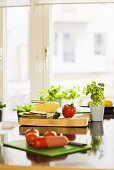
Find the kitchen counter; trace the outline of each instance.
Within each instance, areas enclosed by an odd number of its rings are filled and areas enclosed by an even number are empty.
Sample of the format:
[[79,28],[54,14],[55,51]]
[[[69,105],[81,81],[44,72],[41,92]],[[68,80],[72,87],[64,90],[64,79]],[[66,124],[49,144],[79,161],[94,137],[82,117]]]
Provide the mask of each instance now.
[[15,140],[24,139],[24,134],[26,130],[29,127],[23,126],[18,127],[18,123],[11,122],[9,123],[9,127],[7,127],[8,123],[4,124],[3,128],[0,132],[0,139],[1,143],[0,150],[0,169],[3,170],[7,169],[9,170],[14,168],[15,170],[22,169],[29,170],[29,168],[33,170],[37,169],[38,170],[59,170],[57,169],[63,170],[68,169],[66,170],[85,169],[111,169],[109,170],[114,169],[114,163],[113,159],[114,155],[114,119],[112,118],[108,118],[101,122],[93,122],[89,124],[89,127],[81,128],[76,128],[54,127],[37,127],[39,130],[41,135],[42,134],[48,129],[56,131],[58,135],[62,135],[63,134],[67,136],[70,140],[73,140],[78,142],[87,143],[88,145],[92,144],[92,149],[81,153],[75,153],[59,157],[53,158],[43,158],[37,155],[35,155],[19,150],[6,147],[3,147],[2,143],[7,141],[11,141]]

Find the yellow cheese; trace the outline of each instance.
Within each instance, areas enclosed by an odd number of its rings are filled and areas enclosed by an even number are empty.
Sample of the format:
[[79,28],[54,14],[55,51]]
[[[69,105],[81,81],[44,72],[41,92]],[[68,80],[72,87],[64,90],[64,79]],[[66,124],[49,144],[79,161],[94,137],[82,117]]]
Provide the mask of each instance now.
[[60,106],[58,102],[47,102],[43,103],[36,103],[35,106],[35,111],[37,111],[50,112],[51,113],[56,111]]

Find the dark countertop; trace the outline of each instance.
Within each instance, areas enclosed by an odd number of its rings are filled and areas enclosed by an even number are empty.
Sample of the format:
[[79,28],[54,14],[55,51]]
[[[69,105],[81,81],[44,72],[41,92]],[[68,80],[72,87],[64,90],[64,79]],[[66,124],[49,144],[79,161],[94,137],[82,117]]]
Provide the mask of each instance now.
[[[91,168],[110,169],[114,169],[114,160],[113,162],[114,154],[114,119],[110,118],[106,119],[105,118],[103,122],[93,122],[89,124],[89,127],[81,128],[76,128],[54,127],[37,127],[39,130],[41,135],[42,134],[48,129],[56,131],[58,135],[64,134],[72,140],[89,144],[92,144],[92,149],[82,153],[76,153],[64,156],[53,158],[43,158],[37,155],[35,155],[28,153],[19,150],[6,147],[0,146],[0,164],[12,165],[25,166],[40,166],[59,167],[64,167],[72,169],[77,168],[85,168],[89,169]],[[24,135],[25,132],[28,127],[24,126],[16,127],[17,124],[15,124],[14,128],[5,129],[5,128],[0,131],[0,139],[1,143],[3,142],[21,139],[25,138]],[[11,124],[10,122],[10,126],[13,127]]]

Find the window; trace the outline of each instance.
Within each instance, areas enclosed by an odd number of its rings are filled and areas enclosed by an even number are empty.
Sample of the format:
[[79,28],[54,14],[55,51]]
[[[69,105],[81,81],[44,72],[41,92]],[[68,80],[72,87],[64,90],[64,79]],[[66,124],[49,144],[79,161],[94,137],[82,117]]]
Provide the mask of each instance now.
[[[38,99],[38,90],[46,87],[52,84],[61,84],[67,86],[79,85],[83,87],[85,83],[90,81],[93,79],[98,82],[101,81],[105,83],[106,93],[106,97],[114,99],[114,71],[113,67],[114,59],[114,50],[113,46],[114,36],[114,22],[113,24],[114,16],[114,3],[88,3],[82,3],[86,1],[81,1],[81,3],[74,4],[70,4],[70,0],[68,4],[49,5],[48,1],[44,1],[48,5],[35,4],[35,6],[17,8],[8,8],[7,13],[7,42],[6,40],[7,48],[7,91],[8,103],[7,108],[11,108],[9,111],[9,117],[14,116],[14,113],[11,112],[15,105],[27,102],[30,98],[30,92],[33,91],[31,98],[34,99]],[[45,55],[45,50],[49,45],[49,55]],[[32,32],[30,41],[31,45],[29,44],[29,30]],[[29,47],[31,46],[31,53],[29,58]],[[31,17],[31,23],[28,22]],[[36,7],[35,8],[35,12],[32,8]],[[30,79],[31,77],[31,87],[30,84]],[[39,1],[34,3],[40,3]],[[30,7],[32,9],[30,13]],[[31,16],[29,19],[29,13]],[[30,71],[32,76],[30,77]]]
[[13,111],[13,110],[16,106],[16,105],[28,103],[30,100],[30,85],[29,66],[29,15],[30,9],[27,7],[15,7],[11,8],[7,8],[6,13],[7,20],[6,21],[6,44],[7,42],[6,51],[7,51],[6,56],[7,60],[6,67],[7,68],[6,77],[7,77],[6,84],[7,111],[7,119],[13,118],[12,119],[18,118],[17,117],[17,116]]
[[[82,87],[88,82],[94,80],[97,82],[105,82],[105,92],[106,98],[114,99],[114,71],[113,67],[114,59],[114,50],[113,46],[114,36],[114,21],[113,23],[114,17],[114,3],[107,4],[109,3],[102,4],[96,3],[92,4],[86,3],[88,4],[72,4],[52,5],[52,28],[53,30],[50,38],[53,38],[55,31],[58,35],[58,40],[59,44],[58,49],[58,57],[54,57],[51,67],[52,68],[51,76],[51,80],[50,84],[56,84],[54,85],[61,84],[65,86],[65,87],[69,87],[74,85],[78,85]],[[50,46],[51,49],[54,46]],[[52,56],[54,55],[49,55]]]
[[64,33],[63,36],[63,61],[66,62],[75,62],[75,40],[73,36],[71,35],[73,34],[68,33]]

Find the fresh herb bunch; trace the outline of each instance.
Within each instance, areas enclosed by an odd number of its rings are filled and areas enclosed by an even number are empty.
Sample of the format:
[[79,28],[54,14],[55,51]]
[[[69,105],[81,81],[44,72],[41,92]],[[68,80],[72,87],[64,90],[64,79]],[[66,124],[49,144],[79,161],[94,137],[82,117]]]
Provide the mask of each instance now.
[[83,93],[86,95],[90,95],[90,97],[92,101],[92,105],[94,106],[98,106],[102,104],[105,97],[104,96],[104,83],[99,83],[97,84],[94,80],[90,83],[92,84],[86,84],[86,85],[83,90]]
[[7,105],[2,102],[0,102],[0,109],[5,108],[3,107],[7,107],[5,106]]
[[56,99],[62,99],[62,93],[61,92],[62,88],[59,84],[57,87],[53,85],[49,88],[48,89],[44,89],[40,90],[39,94],[40,96],[40,100],[45,101],[54,101]]
[[69,100],[73,100],[78,98],[79,96],[80,98],[80,87],[74,87],[76,86],[73,87],[69,89],[63,90],[62,93],[63,99]]
[[75,86],[69,89],[67,89],[65,90],[63,86],[60,86],[60,85],[56,87],[57,86],[52,85],[49,89],[44,89],[40,90],[39,97],[40,95],[40,100],[45,101],[54,101],[59,99],[72,100],[76,99],[76,98],[80,97],[80,89],[79,87],[75,87]]
[[16,105],[16,108],[12,110],[19,112],[28,112],[34,110],[34,106],[30,103],[31,104],[23,105]]

